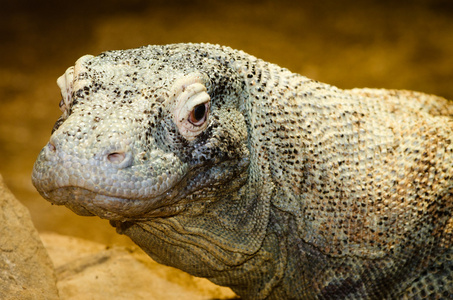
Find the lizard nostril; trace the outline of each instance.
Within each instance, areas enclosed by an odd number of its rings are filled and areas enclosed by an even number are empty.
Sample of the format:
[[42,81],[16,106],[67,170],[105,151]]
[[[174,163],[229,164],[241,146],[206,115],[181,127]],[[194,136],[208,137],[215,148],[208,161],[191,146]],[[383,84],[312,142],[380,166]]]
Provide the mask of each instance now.
[[119,164],[125,160],[126,156],[124,152],[112,152],[114,153],[110,153],[107,157],[108,161],[109,161],[114,164]]

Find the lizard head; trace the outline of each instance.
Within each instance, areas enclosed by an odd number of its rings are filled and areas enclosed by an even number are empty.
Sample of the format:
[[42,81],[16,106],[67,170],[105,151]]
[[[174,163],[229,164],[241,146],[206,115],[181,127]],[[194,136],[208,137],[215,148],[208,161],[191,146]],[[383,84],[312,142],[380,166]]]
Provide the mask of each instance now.
[[247,176],[245,171],[249,163],[246,123],[241,108],[245,95],[245,85],[239,74],[220,60],[208,56],[195,45],[152,46],[122,51],[109,51],[97,56],[84,55],[57,80],[62,96],[60,107],[63,113],[54,126],[50,140],[42,150],[34,166],[32,178],[33,183],[42,196],[54,204],[65,205],[80,215],[97,215],[103,218],[122,221],[146,219],[155,216],[171,216],[185,210],[195,202],[219,198],[219,194],[226,194],[242,185]]

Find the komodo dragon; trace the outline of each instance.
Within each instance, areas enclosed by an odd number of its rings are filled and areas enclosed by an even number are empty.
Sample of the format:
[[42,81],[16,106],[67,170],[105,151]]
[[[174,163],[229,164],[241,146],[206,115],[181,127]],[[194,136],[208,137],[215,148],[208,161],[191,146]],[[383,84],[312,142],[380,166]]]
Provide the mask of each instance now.
[[417,92],[377,89],[342,90],[304,77],[231,48],[207,44],[174,44],[119,51],[109,51],[96,56],[83,56],[57,80],[63,94],[60,106],[63,114],[56,123],[49,142],[40,153],[33,170],[33,183],[44,198],[55,204],[64,205],[81,215],[95,215],[109,220],[119,233],[126,234],[155,260],[231,288],[244,299],[388,299],[432,297],[442,299],[453,298],[453,122],[453,104],[442,98]]

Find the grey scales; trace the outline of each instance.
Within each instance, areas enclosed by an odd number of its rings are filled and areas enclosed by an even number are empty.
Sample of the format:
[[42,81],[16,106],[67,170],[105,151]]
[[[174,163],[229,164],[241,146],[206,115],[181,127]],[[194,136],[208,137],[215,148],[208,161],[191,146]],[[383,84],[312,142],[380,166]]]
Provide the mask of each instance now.
[[208,279],[217,284],[229,287],[244,299],[421,299],[426,298],[447,299],[453,296],[453,104],[444,98],[406,90],[362,89],[343,90],[305,77],[237,50],[217,45],[188,43],[144,47],[128,50],[108,51],[96,56],[84,55],[57,80],[63,96],[60,105],[62,115],[55,124],[49,142],[40,153],[33,170],[33,183],[42,196],[54,204],[65,205],[79,215],[96,216],[109,220],[119,233],[127,235],[156,261]]

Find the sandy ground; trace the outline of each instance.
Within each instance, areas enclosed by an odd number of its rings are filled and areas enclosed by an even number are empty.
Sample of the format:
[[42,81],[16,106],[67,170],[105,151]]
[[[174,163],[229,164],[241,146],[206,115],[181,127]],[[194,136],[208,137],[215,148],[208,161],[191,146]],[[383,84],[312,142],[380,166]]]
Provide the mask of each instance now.
[[31,184],[30,175],[34,161],[40,150],[48,141],[51,129],[59,114],[60,93],[55,81],[79,57],[87,53],[96,54],[106,50],[131,48],[149,44],[162,44],[180,42],[208,42],[222,44],[237,48],[306,76],[344,88],[361,87],[378,87],[419,90],[453,99],[453,2],[449,0],[377,1],[210,1],[148,1],[144,0],[112,1],[59,1],[12,0],[2,4],[0,12],[0,171],[11,190],[31,211],[34,223],[40,231],[53,231],[106,243],[128,244],[128,239],[116,234],[106,221],[95,218],[80,217],[63,207],[52,206],[40,197]]

